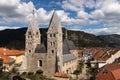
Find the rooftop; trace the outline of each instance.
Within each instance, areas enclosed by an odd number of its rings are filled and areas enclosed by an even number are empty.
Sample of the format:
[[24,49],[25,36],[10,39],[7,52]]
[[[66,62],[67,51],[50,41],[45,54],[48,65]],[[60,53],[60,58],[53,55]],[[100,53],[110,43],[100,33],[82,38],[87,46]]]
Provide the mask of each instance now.
[[96,76],[97,80],[107,80],[105,79],[112,80],[116,80],[120,79],[120,73],[119,75],[120,69],[120,64],[108,64],[104,66],[103,66],[99,72],[99,74],[98,72]]

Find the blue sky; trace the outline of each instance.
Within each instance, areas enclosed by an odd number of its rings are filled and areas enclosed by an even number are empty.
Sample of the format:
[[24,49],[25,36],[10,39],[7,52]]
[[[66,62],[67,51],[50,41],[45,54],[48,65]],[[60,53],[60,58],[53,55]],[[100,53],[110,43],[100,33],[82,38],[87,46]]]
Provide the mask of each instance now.
[[27,27],[32,15],[32,11],[34,7],[35,11],[35,14],[38,21],[40,27],[44,27],[42,28],[48,27],[49,21],[52,15],[53,11],[53,7],[56,3],[56,10],[58,15],[61,19],[62,25],[62,27],[66,27],[68,29],[75,30],[79,31],[79,30],[91,33],[96,35],[107,34],[120,34],[120,0],[1,0],[0,3],[0,30],[2,30],[8,28],[16,28]]

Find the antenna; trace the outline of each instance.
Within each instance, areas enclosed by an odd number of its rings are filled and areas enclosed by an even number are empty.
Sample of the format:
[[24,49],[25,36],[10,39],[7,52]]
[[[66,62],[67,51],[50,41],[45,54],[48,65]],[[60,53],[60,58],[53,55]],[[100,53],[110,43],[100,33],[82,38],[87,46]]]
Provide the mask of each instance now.
[[56,10],[56,3],[54,3],[54,10]]
[[67,25],[66,27],[65,34],[65,38],[68,39],[67,29]]

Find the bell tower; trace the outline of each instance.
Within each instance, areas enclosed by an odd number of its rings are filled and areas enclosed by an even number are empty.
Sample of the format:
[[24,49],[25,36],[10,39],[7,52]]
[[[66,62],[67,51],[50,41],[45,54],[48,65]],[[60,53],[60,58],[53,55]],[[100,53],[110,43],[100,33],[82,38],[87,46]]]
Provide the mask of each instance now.
[[35,17],[34,11],[33,9],[33,14],[32,18],[29,23],[27,31],[25,35],[25,40],[26,38],[25,42],[26,40],[25,45],[25,49],[26,53],[30,54],[28,53],[34,53],[35,51],[36,46],[39,44],[41,44],[41,35],[39,29],[39,27],[37,21]]
[[54,7],[54,11],[51,19],[50,22],[47,34],[47,54],[50,55],[55,55],[57,65],[56,65],[58,69],[56,70],[59,71],[60,71],[62,63],[62,50],[63,52],[62,48],[62,44],[63,46],[62,41],[62,31],[60,18],[58,16],[55,8]]

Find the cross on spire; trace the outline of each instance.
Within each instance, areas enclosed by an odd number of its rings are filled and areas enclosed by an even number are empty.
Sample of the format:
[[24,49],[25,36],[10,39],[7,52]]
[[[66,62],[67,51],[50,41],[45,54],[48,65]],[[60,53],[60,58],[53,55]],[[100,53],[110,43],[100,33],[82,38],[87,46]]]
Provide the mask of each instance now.
[[54,5],[54,10],[56,10],[56,2]]

